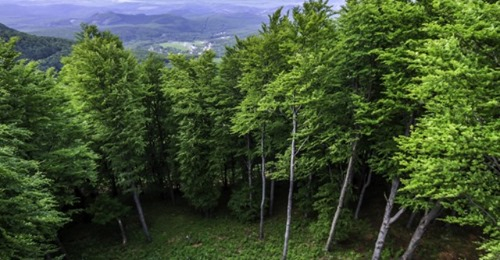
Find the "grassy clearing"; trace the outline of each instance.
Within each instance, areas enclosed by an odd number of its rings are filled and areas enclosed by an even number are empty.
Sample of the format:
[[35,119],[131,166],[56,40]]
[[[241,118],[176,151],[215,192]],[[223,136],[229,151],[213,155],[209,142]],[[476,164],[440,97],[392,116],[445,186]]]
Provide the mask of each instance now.
[[[104,226],[93,224],[79,224],[66,230],[62,236],[68,255],[68,259],[218,259],[280,259],[282,252],[285,217],[285,208],[275,210],[277,215],[267,219],[265,225],[266,237],[264,241],[258,240],[258,223],[242,223],[237,221],[223,209],[216,212],[212,218],[206,218],[184,206],[174,206],[158,201],[145,201],[145,212],[153,239],[153,243],[146,243],[135,214],[125,220],[129,243],[125,246],[121,245],[121,239],[118,226],[114,222]],[[356,224],[363,225],[364,232],[352,237],[347,241],[337,244],[333,253],[326,253],[322,250],[326,238],[319,240],[308,230],[308,222],[299,215],[294,216],[292,222],[293,226],[290,244],[289,259],[370,259],[380,222],[379,204],[372,201],[362,215],[363,220]],[[425,236],[416,253],[415,259],[477,259],[474,241],[478,239],[470,230],[457,227],[447,227],[441,223],[436,223]],[[404,227],[408,216],[405,216],[390,229],[382,259],[393,259],[402,253],[413,232]]]
[[[146,205],[146,212],[153,238],[153,243],[146,243],[136,219],[130,218],[126,220],[129,243],[122,247],[118,227],[115,223],[105,226],[100,226],[93,224],[81,224],[72,228],[63,235],[69,259],[219,259],[223,258],[244,259],[275,259],[281,257],[284,231],[284,215],[278,215],[269,219],[266,223],[266,237],[264,241],[258,240],[258,223],[247,224],[238,222],[225,213],[220,213],[211,218],[205,218],[183,207],[167,206],[159,202],[155,202]],[[364,258],[362,254],[355,253],[352,249],[341,248],[334,254],[327,254],[322,251],[322,243],[316,242],[303,221],[297,215],[291,238],[289,255],[290,259],[343,259],[347,256],[351,259]]]
[[176,49],[180,51],[190,51],[191,49],[192,43],[188,42],[179,42],[173,41],[171,42],[167,42],[159,44],[161,46],[164,48],[171,48]]

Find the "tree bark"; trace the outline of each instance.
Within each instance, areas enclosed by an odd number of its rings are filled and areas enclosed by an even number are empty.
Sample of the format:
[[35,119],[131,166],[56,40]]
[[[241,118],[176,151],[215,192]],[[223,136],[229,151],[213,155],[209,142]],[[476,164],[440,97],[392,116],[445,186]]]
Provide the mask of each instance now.
[[350,183],[353,171],[354,158],[356,149],[357,141],[353,143],[353,145],[351,154],[348,165],[347,171],[341,191],[339,199],[337,208],[333,218],[329,234],[326,245],[325,246],[325,251],[331,251],[334,239],[335,230],[343,205],[344,200],[347,189]]
[[147,242],[151,242],[152,240],[151,236],[148,229],[147,223],[146,223],[142,207],[139,197],[138,193],[137,192],[137,188],[134,187],[133,194],[134,201],[138,212],[143,231],[146,237]]
[[[390,226],[392,222],[396,221],[400,214],[396,214],[396,216],[390,219],[390,217],[394,202],[400,182],[399,177],[394,177],[392,182],[390,195],[387,201],[384,215],[383,219],[375,246],[374,252],[372,256],[372,260],[378,260],[382,252],[383,246],[385,242],[385,238],[388,232]],[[413,115],[411,115],[405,127],[405,131],[404,135],[409,137],[410,133],[411,126],[414,122]]]
[[407,223],[406,228],[409,229],[410,229],[417,214],[417,211],[416,210],[412,212],[410,217]]
[[262,128],[261,137],[261,171],[262,187],[262,191],[260,209],[260,220],[259,235],[259,239],[262,240],[264,239],[264,216],[265,206],[266,190],[266,186],[265,165],[265,161],[266,163],[265,156],[264,137],[265,131],[265,127]]
[[126,245],[127,243],[127,239],[125,231],[121,218],[117,218],[117,220],[120,230],[122,238],[122,245]]
[[292,110],[293,115],[292,122],[292,140],[291,144],[290,165],[290,174],[288,198],[287,211],[286,228],[284,238],[284,246],[283,251],[282,260],[286,260],[288,251],[290,231],[291,225],[292,209],[293,191],[294,179],[295,159],[296,153],[295,149],[296,144],[297,122],[297,116],[298,112],[296,106]]
[[427,213],[423,216],[417,228],[414,233],[406,250],[403,255],[400,259],[403,260],[407,260],[411,259],[414,252],[423,235],[427,229],[429,225],[439,214],[441,210],[441,206],[439,203],[435,203],[437,204]]
[[365,192],[369,185],[370,185],[372,176],[372,172],[371,169],[364,184],[362,188],[362,189],[358,202],[354,217],[355,219],[359,219],[359,214],[363,201]]
[[[391,217],[390,217],[394,202],[400,182],[399,178],[394,178],[392,182],[390,194],[386,204],[385,212],[378,236],[375,244],[375,248],[372,256],[372,260],[379,260],[384,244],[386,235],[387,235],[391,222]],[[393,222],[396,220],[392,218]]]

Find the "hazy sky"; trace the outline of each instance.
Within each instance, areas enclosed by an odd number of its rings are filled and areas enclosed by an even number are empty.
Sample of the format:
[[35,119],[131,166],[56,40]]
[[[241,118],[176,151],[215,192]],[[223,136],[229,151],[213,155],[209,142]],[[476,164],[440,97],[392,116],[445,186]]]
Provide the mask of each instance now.
[[268,5],[270,4],[281,5],[302,3],[302,0],[271,0],[273,1],[265,0],[201,0],[203,1],[197,0],[1,0],[1,2],[17,3],[25,5],[26,4],[52,4],[59,3],[74,4],[97,5],[117,3],[133,2],[150,3],[174,4],[185,3],[195,4],[200,2],[209,3],[222,3],[233,4],[256,5],[264,4]]

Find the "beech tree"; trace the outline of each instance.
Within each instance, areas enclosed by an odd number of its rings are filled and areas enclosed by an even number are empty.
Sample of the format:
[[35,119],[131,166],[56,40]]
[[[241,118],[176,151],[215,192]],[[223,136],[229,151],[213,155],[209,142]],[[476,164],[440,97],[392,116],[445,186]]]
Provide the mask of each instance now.
[[171,101],[163,94],[163,74],[165,66],[165,62],[164,58],[150,54],[147,58],[141,65],[141,80],[145,85],[147,94],[144,98],[144,105],[146,109],[145,117],[147,118],[146,129],[146,138],[147,142],[146,149],[146,154],[147,162],[146,170],[152,174],[151,179],[157,183],[160,192],[163,196],[164,191],[168,190],[171,201],[175,203],[175,196],[174,192],[177,181],[176,170],[174,162],[174,155],[172,154],[173,146],[174,125],[171,107]]
[[192,206],[208,215],[217,204],[220,193],[219,185],[220,177],[224,163],[219,158],[213,145],[216,141],[214,134],[214,119],[211,115],[212,109],[210,102],[212,89],[217,87],[216,77],[217,73],[217,67],[213,60],[215,54],[210,51],[195,59],[189,59],[181,55],[173,55],[169,57],[174,67],[166,72],[164,79],[164,92],[173,102],[172,107],[177,126],[175,139],[177,144],[176,160],[179,166],[180,188],[184,196]]
[[[444,23],[429,24],[426,28],[430,35],[440,38],[427,40],[422,47],[411,53],[414,59],[413,65],[420,74],[409,95],[413,99],[423,105],[424,113],[417,121],[413,134],[409,137],[396,139],[401,150],[394,158],[402,167],[402,172],[409,174],[401,180],[404,185],[402,202],[409,207],[427,210],[402,257],[409,260],[430,221],[437,215],[432,213],[441,208],[453,210],[458,214],[444,217],[442,220],[462,225],[476,225],[482,227],[487,238],[482,247],[487,252],[483,259],[496,259],[500,254],[499,245],[498,218],[500,214],[498,202],[499,181],[498,166],[498,99],[498,58],[497,60],[499,33],[491,25],[498,25],[499,6],[483,2],[471,3],[462,3],[446,1],[441,4],[454,14]],[[479,13],[483,18],[479,23],[475,18]]]
[[151,239],[139,197],[141,178],[144,168],[145,130],[146,122],[142,100],[145,94],[144,88],[141,82],[137,62],[130,52],[126,51],[118,37],[107,31],[103,32],[99,31],[96,26],[82,25],[82,31],[77,42],[69,56],[63,59],[64,66],[61,72],[62,83],[67,86],[72,93],[75,105],[79,109],[86,124],[88,133],[94,143],[94,148],[101,157],[106,167],[102,167],[101,172],[110,176],[124,191],[132,194],[144,233],[149,242]]
[[[28,112],[28,98],[34,99],[38,97],[28,95],[27,93],[33,94],[38,90],[43,90],[44,82],[51,79],[50,74],[47,75],[37,70],[37,64],[15,59],[20,55],[13,50],[17,39],[11,39],[7,42],[0,41],[0,167],[0,228],[0,258],[11,259],[40,258],[57,251],[55,244],[57,232],[68,220],[60,210],[60,203],[53,194],[59,189],[50,186],[61,184],[47,178],[48,174],[40,172],[39,167],[41,163],[32,159],[31,151],[40,147],[40,143],[26,143],[32,141],[35,133],[26,128],[29,124],[24,120],[31,119]],[[60,200],[65,201],[62,194]]]

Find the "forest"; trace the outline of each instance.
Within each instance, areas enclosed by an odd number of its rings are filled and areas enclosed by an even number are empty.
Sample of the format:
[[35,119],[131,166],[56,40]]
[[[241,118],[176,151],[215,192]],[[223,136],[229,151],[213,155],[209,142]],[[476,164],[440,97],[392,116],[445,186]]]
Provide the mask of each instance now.
[[[325,0],[310,0],[288,12],[278,9],[257,33],[228,46],[221,61],[216,61],[214,51],[206,51],[201,56],[170,55],[167,60],[153,54],[139,61],[117,36],[94,25],[83,24],[69,55],[63,57],[61,70],[41,70],[38,63],[23,60],[15,49],[18,36],[0,44],[0,259],[71,259],[68,235],[86,231],[78,226],[87,221],[108,229],[99,236],[117,238],[109,255],[72,255],[77,259],[270,259],[430,259],[415,256],[426,235],[437,223],[477,231],[479,237],[474,246],[480,259],[500,260],[500,63],[500,4],[496,1],[415,0],[348,0],[339,12],[334,12]],[[376,235],[364,242],[366,250],[342,255],[335,254],[346,241],[360,240],[366,232],[367,207],[378,215]],[[158,232],[159,224],[175,218],[187,226],[197,226],[199,232],[185,235],[174,223],[160,228],[179,232],[180,238],[156,243],[167,231]],[[404,247],[388,252],[387,240],[391,239],[391,230],[404,219],[408,221]],[[254,229],[233,238],[240,246],[231,251],[216,251],[233,246],[227,241],[235,228]],[[131,246],[148,247],[148,252],[141,256],[123,255]],[[217,235],[207,242],[200,238],[218,220]],[[365,202],[368,191],[384,200],[376,207]],[[152,199],[160,197],[163,201],[145,211]],[[156,213],[168,212],[151,223]],[[168,246],[179,239],[176,251]],[[221,218],[220,208],[229,212]]]
[[16,51],[20,52],[20,59],[24,59],[38,62],[38,67],[42,70],[46,70],[49,68],[53,67],[57,70],[60,70],[62,66],[61,61],[61,57],[66,56],[70,53],[73,42],[69,40],[52,37],[44,37],[32,35],[18,31],[8,27],[1,23],[0,24],[0,40],[8,41],[10,38],[19,37],[14,48]]

